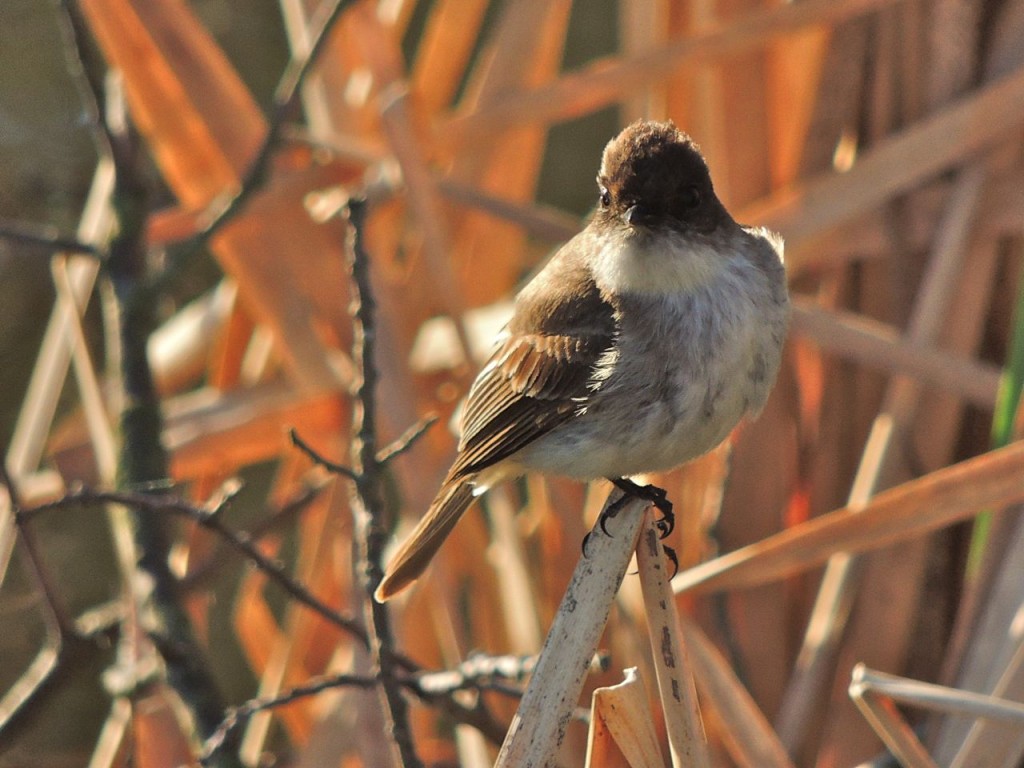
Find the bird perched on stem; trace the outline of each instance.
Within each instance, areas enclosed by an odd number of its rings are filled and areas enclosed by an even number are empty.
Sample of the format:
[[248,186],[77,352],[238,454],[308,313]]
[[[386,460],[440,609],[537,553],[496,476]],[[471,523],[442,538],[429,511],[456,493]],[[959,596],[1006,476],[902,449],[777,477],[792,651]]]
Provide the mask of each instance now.
[[563,246],[517,296],[513,315],[490,358],[472,385],[462,415],[458,456],[426,514],[393,557],[376,592],[377,600],[388,600],[413,582],[422,572],[473,499],[499,482],[534,470],[586,480],[604,477],[654,502],[669,516],[671,511],[660,489],[638,486],[624,479],[636,474],[669,469],[704,454],[724,440],[743,416],[759,414],[777,375],[788,318],[788,299],[780,238],[767,231],[738,225],[715,195],[706,163],[695,143],[671,123],[637,121],[606,145],[598,178],[598,206],[585,229]]

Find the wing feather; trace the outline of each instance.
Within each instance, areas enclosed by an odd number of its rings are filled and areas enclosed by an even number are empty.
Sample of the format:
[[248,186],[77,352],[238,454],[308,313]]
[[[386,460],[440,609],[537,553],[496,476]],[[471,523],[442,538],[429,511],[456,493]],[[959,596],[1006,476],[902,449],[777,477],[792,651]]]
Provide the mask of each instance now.
[[596,287],[585,257],[587,250],[596,247],[585,232],[568,242],[517,298],[516,310],[505,335],[470,390],[463,414],[459,454],[449,476],[449,480],[473,474],[508,457],[581,412],[590,394],[594,371],[604,352],[612,346],[617,330],[615,309]]
[[509,337],[494,354],[492,360],[472,387],[463,416],[463,430],[459,454],[450,476],[458,477],[477,472],[511,455],[546,433],[571,419],[586,403],[594,368],[603,352],[612,342],[610,335],[573,339],[569,337],[534,334]]

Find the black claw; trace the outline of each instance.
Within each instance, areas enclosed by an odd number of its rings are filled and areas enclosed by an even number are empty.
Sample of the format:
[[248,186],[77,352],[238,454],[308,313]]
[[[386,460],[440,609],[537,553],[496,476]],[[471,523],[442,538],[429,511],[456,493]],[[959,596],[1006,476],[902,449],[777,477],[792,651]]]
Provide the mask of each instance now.
[[587,545],[592,533],[588,531],[583,538],[581,548],[583,557],[589,559],[587,552]]
[[606,526],[608,521],[617,516],[628,499],[628,495],[624,495],[608,506],[600,516],[598,522],[601,529],[604,534],[610,537],[611,535]]
[[667,546],[663,546],[663,549],[666,555],[673,565],[673,569],[672,573],[669,577],[669,582],[679,573],[679,563],[677,555],[674,549]]
[[[654,522],[662,540],[669,536],[674,529],[675,517],[672,504],[667,497],[667,492],[663,489],[653,485],[640,486],[625,478],[609,478],[611,482],[624,492],[623,496],[608,506],[598,519],[598,527],[607,536],[612,536],[607,527],[608,521],[616,516],[631,496],[645,500],[662,512],[662,517]],[[674,565],[673,578],[678,571],[679,566],[675,552],[667,547],[663,547]],[[583,556],[587,557],[586,548],[591,532],[584,537],[582,544]]]
[[674,530],[675,518],[672,503],[668,500],[666,491],[659,487],[652,485],[641,486],[626,478],[611,478],[611,482],[627,494],[640,498],[648,502],[662,513],[662,518],[655,523],[659,529],[660,538],[664,539]]
[[669,511],[659,508],[662,513],[662,518],[655,523],[659,531],[661,540],[667,537],[674,531],[675,520],[675,516],[671,511],[671,505],[669,505]]

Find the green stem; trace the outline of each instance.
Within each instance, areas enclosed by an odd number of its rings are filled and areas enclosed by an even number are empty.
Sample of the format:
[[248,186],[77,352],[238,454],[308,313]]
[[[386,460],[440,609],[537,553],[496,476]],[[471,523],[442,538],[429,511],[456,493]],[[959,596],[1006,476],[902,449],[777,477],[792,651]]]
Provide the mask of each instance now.
[[[992,425],[990,443],[992,448],[1005,447],[1013,438],[1014,426],[1024,384],[1024,266],[1022,266],[1014,315],[1011,340],[1001,378]],[[987,511],[977,517],[973,527],[967,562],[967,579],[972,580],[979,575],[993,522],[993,512]]]

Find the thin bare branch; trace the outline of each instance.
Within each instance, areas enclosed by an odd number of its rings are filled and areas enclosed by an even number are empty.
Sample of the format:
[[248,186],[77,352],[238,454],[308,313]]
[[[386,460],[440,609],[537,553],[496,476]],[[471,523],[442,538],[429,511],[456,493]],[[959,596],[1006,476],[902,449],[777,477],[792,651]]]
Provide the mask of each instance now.
[[77,3],[72,0],[61,0],[59,17],[63,36],[63,49],[69,69],[72,75],[89,119],[89,124],[94,134],[94,141],[101,156],[113,154],[115,141],[104,115],[106,110],[103,82],[106,66],[94,56],[88,42],[90,36],[87,24]]
[[289,432],[290,439],[294,445],[304,453],[318,465],[323,467],[332,473],[340,475],[352,480],[357,480],[357,473],[350,467],[331,461],[318,452],[303,439],[299,435],[297,431],[293,428]]
[[48,225],[38,225],[21,222],[5,221],[0,223],[0,239],[6,240],[42,249],[50,253],[59,252],[81,254],[95,257],[100,255],[95,246],[80,241],[70,236],[61,235],[55,227]]
[[200,763],[205,766],[222,748],[228,736],[237,729],[244,726],[250,717],[257,712],[278,708],[331,689],[350,687],[365,689],[373,689],[379,683],[375,677],[344,673],[338,675],[316,678],[274,697],[251,699],[240,706],[229,709],[222,723],[203,745],[203,751],[200,757]]
[[19,513],[22,508],[21,496],[4,463],[0,460],[0,485],[4,486],[9,497],[23,546],[27,556],[26,561],[28,569],[40,593],[44,597],[47,608],[48,621],[63,637],[74,633],[74,625],[60,597],[54,580],[46,569],[40,549],[31,531],[24,529],[19,518]]
[[352,360],[361,375],[355,397],[352,452],[355,473],[351,506],[354,515],[358,570],[365,593],[364,607],[372,657],[377,665],[383,701],[391,720],[391,734],[397,755],[406,768],[415,768],[421,765],[412,740],[407,705],[402,693],[394,658],[395,641],[393,637],[389,608],[373,599],[373,595],[383,577],[383,558],[388,539],[383,488],[383,468],[377,458],[376,425],[378,371],[376,367],[376,308],[370,276],[370,258],[365,248],[364,235],[366,204],[363,200],[350,200],[348,207],[351,243],[349,248],[352,300],[353,344]]
[[[519,696],[520,691],[503,688],[496,681],[503,679],[521,679],[531,671],[536,662],[537,656],[491,656],[479,654],[471,657],[456,669],[424,673],[401,678],[401,684],[426,701],[436,702],[445,699],[453,703],[451,696],[459,691],[488,689]],[[253,698],[241,705],[229,709],[220,727],[204,744],[200,762],[205,765],[222,747],[227,737],[235,730],[244,726],[250,717],[257,712],[278,708],[329,690],[348,687],[369,690],[380,684],[377,676],[357,675],[348,672],[335,675],[317,677],[273,697]],[[454,713],[458,721],[475,723],[470,710],[455,708]]]
[[0,482],[8,495],[22,543],[26,569],[44,603],[43,618],[46,630],[45,642],[33,661],[0,700],[0,733],[4,730],[16,716],[25,711],[27,705],[38,696],[60,668],[65,648],[65,640],[73,631],[66,610],[46,569],[34,538],[17,519],[20,506],[20,496],[4,465],[0,461]]
[[385,464],[409,450],[437,421],[438,417],[434,415],[430,415],[411,427],[393,442],[378,451],[376,459],[379,464]]
[[169,496],[159,496],[129,491],[99,491],[83,488],[74,491],[55,501],[19,511],[18,518],[26,521],[45,512],[77,506],[105,503],[118,503],[148,514],[168,513],[185,517],[214,532],[266,574],[291,596],[366,645],[368,641],[365,631],[357,621],[340,613],[324,603],[291,577],[281,565],[264,555],[247,537],[232,530],[207,510]]
[[[291,496],[275,509],[270,510],[260,522],[245,531],[238,531],[238,536],[249,541],[253,544],[258,544],[263,537],[282,526],[304,510],[311,502],[317,498],[331,479],[322,475],[319,481],[310,479]],[[225,563],[223,548],[229,545],[219,539],[217,546],[205,558],[190,569],[180,582],[181,588],[186,590],[193,589],[205,582],[209,576]]]

